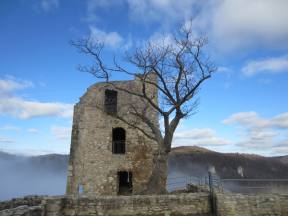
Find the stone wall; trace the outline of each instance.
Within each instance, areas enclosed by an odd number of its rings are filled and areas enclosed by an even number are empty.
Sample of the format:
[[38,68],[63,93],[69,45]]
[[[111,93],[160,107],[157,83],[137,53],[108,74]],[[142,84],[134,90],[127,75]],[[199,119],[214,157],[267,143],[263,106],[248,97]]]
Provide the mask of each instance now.
[[44,197],[42,196],[26,196],[22,198],[16,198],[9,200],[0,202],[0,211],[3,210],[8,209],[15,208],[19,206],[37,206],[41,204],[44,199]]
[[288,195],[270,194],[245,195],[239,194],[228,194],[222,193],[224,194],[217,194],[217,212],[218,212],[217,216],[288,216]]
[[[180,216],[184,215],[195,216],[212,216],[209,196],[208,193],[182,193],[184,194],[162,195],[147,195],[125,196],[109,196],[89,198],[85,197],[79,198],[65,197],[56,199],[54,198],[46,200],[46,209],[45,207],[46,216],[76,216],[80,215],[91,216],[96,216],[100,215],[109,216],[128,216],[132,215],[139,216]],[[277,194],[273,195],[266,194],[250,195],[233,194],[221,193],[217,193],[217,216],[288,216],[288,195],[281,195]]]
[[[28,197],[21,199],[15,199],[8,201],[0,202],[0,216],[10,216],[14,215],[21,216],[98,216],[125,216],[183,216],[212,216],[208,193],[184,193],[180,194],[156,195],[111,196],[85,197],[64,196],[62,197]],[[288,195],[271,194],[245,195],[237,194],[217,193],[217,216],[288,216]]]
[[[105,113],[104,106],[105,90],[115,90],[115,86],[137,93],[141,90],[141,84],[136,78],[135,80],[114,82],[110,85],[106,83],[98,83],[90,87],[85,94],[81,97],[80,102],[75,105],[72,132],[72,137],[68,170],[67,190],[67,194],[77,196],[79,185],[83,188],[84,194],[93,196],[98,195],[117,195],[118,189],[118,172],[123,171],[132,172],[133,194],[141,194],[145,189],[151,176],[154,164],[152,159],[158,154],[158,144],[147,137],[141,132],[112,116]],[[155,125],[159,125],[157,112],[138,97],[122,91],[118,91],[117,98],[117,114],[127,120],[135,120],[135,116],[129,115],[129,109],[131,104],[139,110],[139,112],[143,112],[144,107],[147,115]],[[125,154],[112,154],[112,129],[119,127],[125,129],[126,133]],[[156,96],[153,100],[157,103],[157,89],[153,88],[147,88],[148,94]],[[140,120],[136,125],[149,133],[150,128]]]
[[15,208],[9,209],[4,210],[0,211],[0,216],[42,216],[44,215],[43,206],[29,206],[25,205],[23,206],[19,206]]
[[44,212],[45,198],[41,196],[26,196],[28,197],[12,199],[8,201],[0,202],[0,216],[40,216],[44,215]]
[[59,199],[48,199],[46,205],[46,216],[76,216],[80,215],[91,216],[96,216],[100,215],[107,216],[146,216],[189,216],[210,216],[210,210],[208,194],[202,193],[191,194],[163,195],[147,195],[125,196],[109,196],[93,198],[83,197],[78,199],[70,197]]

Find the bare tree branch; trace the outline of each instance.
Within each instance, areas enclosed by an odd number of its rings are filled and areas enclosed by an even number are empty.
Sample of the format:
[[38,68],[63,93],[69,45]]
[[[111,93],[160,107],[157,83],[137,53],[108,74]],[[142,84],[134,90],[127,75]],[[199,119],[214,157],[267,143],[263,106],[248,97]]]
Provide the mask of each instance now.
[[[126,61],[138,69],[137,73],[129,70],[120,63],[119,63],[114,56],[112,65],[107,66],[103,60],[102,53],[104,48],[103,44],[88,37],[71,43],[80,52],[90,57],[94,60],[94,64],[90,66],[79,66],[79,70],[90,73],[97,78],[103,79],[117,91],[121,91],[139,98],[142,101],[151,109],[161,115],[164,120],[163,128],[165,133],[161,133],[159,126],[150,121],[149,116],[146,116],[146,108],[141,111],[135,106],[131,105],[130,110],[130,114],[134,116],[137,121],[143,121],[151,130],[153,135],[129,120],[123,116],[115,116],[130,126],[139,130],[148,137],[156,141],[168,152],[170,152],[173,135],[180,121],[184,118],[195,113],[198,103],[196,96],[202,83],[211,77],[211,74],[217,70],[208,57],[202,53],[207,42],[206,37],[193,37],[192,25],[183,27],[174,35],[171,43],[167,43],[163,39],[162,43],[154,43],[150,41],[144,46],[139,47],[126,55]],[[138,92],[118,85],[111,81],[111,76],[116,73],[121,73],[136,77],[140,84]],[[149,91],[150,87],[158,90],[157,100]],[[150,74],[156,77],[154,80],[149,79]]]

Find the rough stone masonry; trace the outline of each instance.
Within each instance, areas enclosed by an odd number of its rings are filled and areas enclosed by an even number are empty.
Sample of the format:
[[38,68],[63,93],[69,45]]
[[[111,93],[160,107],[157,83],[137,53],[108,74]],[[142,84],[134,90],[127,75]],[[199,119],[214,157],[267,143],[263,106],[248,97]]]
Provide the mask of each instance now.
[[[80,194],[93,195],[141,194],[146,188],[152,173],[153,157],[158,151],[158,144],[145,136],[142,132],[132,127],[115,117],[116,114],[130,121],[135,120],[133,116],[129,115],[129,110],[132,104],[139,112],[145,112],[157,126],[158,124],[158,116],[154,109],[145,102],[141,100],[138,96],[132,95],[124,91],[119,91],[119,88],[128,90],[136,93],[141,91],[141,81],[136,77],[133,81],[116,81],[111,84],[103,83],[98,83],[90,87],[74,108],[74,114],[72,130],[72,136],[67,184],[67,195],[76,195]],[[157,88],[148,85],[147,90],[148,94],[157,102]],[[140,121],[136,125],[151,133],[147,125]],[[150,78],[153,79],[153,74]]]
[[[90,216],[212,216],[208,193],[183,193],[181,194],[153,195],[114,196],[74,197],[75,196],[43,197],[31,197],[20,199],[15,199],[4,202],[0,202],[0,216]],[[244,195],[238,194],[216,193],[217,203],[217,216],[288,216],[288,195],[272,194]]]

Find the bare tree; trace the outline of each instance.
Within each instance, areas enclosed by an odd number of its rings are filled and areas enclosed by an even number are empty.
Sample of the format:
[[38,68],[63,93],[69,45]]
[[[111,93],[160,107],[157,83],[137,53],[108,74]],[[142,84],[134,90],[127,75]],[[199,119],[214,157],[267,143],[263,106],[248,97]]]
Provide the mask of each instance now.
[[[195,113],[198,101],[195,96],[203,82],[209,78],[216,69],[209,59],[203,51],[207,41],[205,37],[194,37],[192,30],[192,24],[188,27],[181,27],[168,42],[164,40],[160,43],[151,42],[151,41],[127,54],[125,60],[137,68],[137,72],[130,71],[117,62],[115,58],[112,65],[107,66],[103,60],[102,55],[104,44],[91,38],[87,38],[72,42],[72,45],[76,47],[79,51],[93,58],[94,64],[90,66],[79,66],[80,71],[89,72],[97,78],[103,79],[108,83],[112,85],[111,76],[116,73],[124,73],[129,75],[138,77],[141,82],[142,88],[141,92],[135,92],[115,86],[116,89],[136,96],[145,101],[163,118],[163,131],[159,128],[159,124],[151,121],[145,114],[132,107],[130,113],[145,123],[150,128],[152,133],[148,133],[133,122],[122,116],[115,116],[132,127],[140,130],[148,137],[156,141],[159,145],[159,153],[154,160],[155,167],[154,167],[147,191],[144,193],[162,193],[166,191],[165,187],[167,176],[167,163],[168,155],[171,150],[173,135],[181,119]],[[158,89],[158,101],[149,95],[147,90],[148,86],[152,86]],[[148,78],[152,72],[156,78],[154,81]]]

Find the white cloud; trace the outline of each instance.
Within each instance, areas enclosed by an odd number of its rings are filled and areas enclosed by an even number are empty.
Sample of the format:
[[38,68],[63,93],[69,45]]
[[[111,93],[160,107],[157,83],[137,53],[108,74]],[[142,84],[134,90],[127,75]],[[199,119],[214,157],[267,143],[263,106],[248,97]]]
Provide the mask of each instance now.
[[17,90],[26,88],[34,86],[32,85],[34,84],[30,81],[22,80],[18,80],[11,76],[8,76],[8,77],[0,79],[0,93],[4,93],[11,92]]
[[269,123],[268,121],[259,117],[258,113],[252,111],[250,112],[240,112],[232,115],[226,119],[223,120],[222,123],[227,124],[237,124],[244,125],[250,127],[258,127],[256,128],[262,127],[266,127]]
[[112,0],[89,0],[87,3],[87,20],[92,21],[99,20],[99,17],[97,15],[97,10],[101,10],[113,7],[117,7],[120,5],[124,5],[129,8],[129,15],[132,21],[137,21],[148,22],[155,21],[163,24],[163,23],[167,24],[173,22],[175,22],[180,19],[183,19],[183,17],[189,18],[193,11],[191,6],[195,5],[196,0],[183,0],[179,1],[171,0],[119,0],[118,1]]
[[6,137],[4,137],[0,136],[0,143],[14,143],[14,141]]
[[165,25],[174,21],[175,22],[181,20],[190,18],[193,12],[193,6],[196,6],[197,1],[193,0],[183,0],[179,1],[171,0],[146,0],[142,1],[134,0],[127,0],[130,10],[130,15],[133,20],[141,20],[145,22],[150,21],[156,21]]
[[244,75],[248,76],[252,76],[256,74],[263,73],[268,73],[272,74],[284,72],[288,72],[288,56],[284,55],[286,56],[282,56],[274,58],[269,58],[261,60],[255,61],[251,61],[245,66],[241,69],[241,71]]
[[217,136],[215,131],[211,129],[207,128],[202,128],[204,129],[193,129],[184,131],[176,132],[174,136],[173,143],[173,147],[182,146],[191,146],[195,145],[200,146],[214,146],[225,145],[229,144],[229,141],[224,139]]
[[38,129],[34,128],[30,128],[26,130],[30,133],[36,134],[40,131]]
[[40,3],[40,7],[43,11],[48,12],[54,9],[57,9],[59,6],[59,0],[41,0]]
[[284,113],[283,113],[276,116],[271,120],[271,126],[277,127],[279,128],[288,129],[288,112]]
[[155,33],[149,38],[149,42],[153,45],[157,47],[158,46],[162,46],[164,47],[170,45],[170,46],[174,46],[176,48],[175,44],[175,40],[173,39],[173,35],[171,34],[161,34],[157,32]]
[[228,50],[259,47],[265,47],[282,49],[288,47],[288,27],[287,29],[288,15],[287,11],[288,5],[288,0],[282,0],[209,0],[205,1],[189,0],[183,0],[179,1],[171,0],[121,0],[117,1],[111,0],[89,0],[87,5],[88,11],[88,16],[92,19],[98,18],[97,11],[123,5],[128,6],[128,12],[132,21],[140,21],[145,23],[150,22],[156,22],[163,27],[173,29],[174,24],[194,17],[194,26],[200,33],[207,33],[211,41],[221,50]]
[[274,146],[273,150],[273,154],[278,155],[288,155],[288,139],[286,140],[282,141],[284,142],[279,143],[279,145]]
[[42,102],[26,100],[21,98],[15,97],[1,97],[0,100],[0,111],[1,115],[8,115],[12,116],[16,118],[24,119],[28,119],[34,117],[47,116],[68,117],[72,117],[73,111],[73,106],[72,104],[68,104],[55,102]]
[[29,81],[18,80],[13,77],[9,77],[5,79],[0,79],[0,115],[5,116],[7,115],[22,119],[28,119],[34,117],[47,116],[68,117],[68,118],[72,117],[73,111],[73,105],[71,104],[56,102],[41,102],[16,96],[12,93],[16,90],[27,88],[33,86],[33,83]]
[[70,139],[71,135],[71,127],[56,126],[52,126],[51,129],[51,133],[58,139],[64,139],[62,140]]
[[236,145],[246,149],[256,149],[260,151],[265,151],[276,152],[276,149],[279,149],[279,144],[283,144],[288,137],[287,135],[288,129],[288,113],[283,113],[275,116],[271,118],[262,118],[258,113],[254,112],[241,112],[232,115],[226,119],[221,122],[228,125],[232,124],[237,126],[237,128],[240,140],[236,143]]
[[250,47],[261,46],[276,48],[288,47],[288,43],[286,39],[288,35],[288,29],[286,28],[288,20],[288,14],[286,11],[288,4],[288,0],[257,0],[253,1],[249,0],[211,0],[209,4],[205,2],[202,5],[202,10],[199,17],[196,19],[200,26],[198,27],[202,30],[206,28],[210,29],[209,33],[213,40],[217,40],[215,44],[219,44],[219,48],[228,50],[248,48]]
[[271,150],[274,146],[278,144],[277,137],[279,134],[278,132],[274,130],[260,129],[251,129],[246,131],[246,134],[243,134],[242,140],[241,140],[235,144],[243,148],[252,148],[260,150]]
[[239,124],[239,125],[251,128],[277,128],[288,129],[288,113],[283,113],[276,116],[270,119],[265,119],[259,116],[260,115],[256,112],[251,111],[249,112],[240,112],[232,115],[226,119],[223,120],[222,123],[227,124]]
[[106,32],[99,29],[93,26],[90,26],[90,37],[92,41],[96,41],[102,43],[107,46],[114,48],[119,46],[123,42],[123,38],[116,32]]

